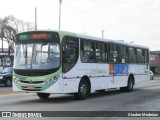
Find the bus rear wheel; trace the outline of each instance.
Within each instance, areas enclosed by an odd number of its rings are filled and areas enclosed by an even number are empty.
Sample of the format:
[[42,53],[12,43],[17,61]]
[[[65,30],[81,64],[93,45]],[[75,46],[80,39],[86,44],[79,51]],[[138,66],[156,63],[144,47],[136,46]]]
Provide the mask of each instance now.
[[122,87],[121,86],[120,91],[125,92],[129,92],[133,91],[134,82],[134,78],[130,76],[128,80],[127,86],[126,87]]
[[46,99],[51,95],[48,93],[37,93],[37,96],[41,98],[42,99]]
[[75,95],[76,99],[82,100],[86,99],[87,95],[88,97],[89,91],[89,85],[87,81],[88,80],[82,79],[79,84],[78,94],[77,92]]

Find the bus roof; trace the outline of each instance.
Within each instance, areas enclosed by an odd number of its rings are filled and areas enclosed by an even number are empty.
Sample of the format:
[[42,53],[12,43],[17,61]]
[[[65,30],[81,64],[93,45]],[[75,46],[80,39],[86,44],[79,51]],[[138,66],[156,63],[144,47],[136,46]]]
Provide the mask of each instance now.
[[101,41],[112,43],[118,44],[121,45],[135,47],[149,49],[149,47],[147,46],[140,45],[132,43],[128,43],[121,40],[115,40],[103,38],[95,37],[87,35],[77,34],[76,33],[77,37],[89,39]]
[[117,40],[108,39],[104,38],[96,37],[88,35],[81,34],[72,32],[65,31],[59,30],[34,30],[30,31],[22,32],[20,33],[35,32],[56,32],[62,35],[68,35],[82,38],[86,39],[95,40],[102,41],[106,42],[113,43],[121,45],[135,47],[149,49],[149,47],[145,46],[132,43],[128,43],[123,41]]

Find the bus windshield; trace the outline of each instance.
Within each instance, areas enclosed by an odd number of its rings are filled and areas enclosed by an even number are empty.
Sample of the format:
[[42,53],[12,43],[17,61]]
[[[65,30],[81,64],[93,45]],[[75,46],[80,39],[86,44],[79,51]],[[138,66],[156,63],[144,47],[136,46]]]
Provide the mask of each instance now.
[[52,69],[60,67],[60,50],[59,45],[58,43],[48,42],[44,42],[40,43],[20,43],[16,45],[16,49],[14,61],[14,68],[17,69],[41,69],[39,70],[48,69]]

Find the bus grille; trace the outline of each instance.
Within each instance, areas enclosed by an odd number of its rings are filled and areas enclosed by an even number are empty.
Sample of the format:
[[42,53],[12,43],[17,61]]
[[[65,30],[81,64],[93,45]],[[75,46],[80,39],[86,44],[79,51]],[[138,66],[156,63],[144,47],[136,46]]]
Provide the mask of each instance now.
[[21,83],[24,83],[35,84],[43,83],[45,81],[24,81],[20,80]]
[[26,86],[21,86],[22,90],[33,91],[41,91],[42,87],[34,87],[34,89],[31,89]]

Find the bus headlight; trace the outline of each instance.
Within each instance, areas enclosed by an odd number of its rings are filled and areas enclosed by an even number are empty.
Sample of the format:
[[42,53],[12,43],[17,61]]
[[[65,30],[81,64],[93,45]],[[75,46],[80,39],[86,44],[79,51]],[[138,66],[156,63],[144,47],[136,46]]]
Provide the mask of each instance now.
[[46,84],[49,84],[48,80],[47,80],[43,82]]
[[44,81],[45,84],[50,84],[55,82],[53,81],[55,80],[52,79]]
[[55,75],[53,79],[56,81],[58,80],[60,76],[59,75]]
[[44,81],[45,84],[50,84],[54,83],[58,80],[60,76],[58,75],[55,76],[49,80]]
[[49,83],[54,83],[54,81],[55,80],[51,79],[50,78]]

